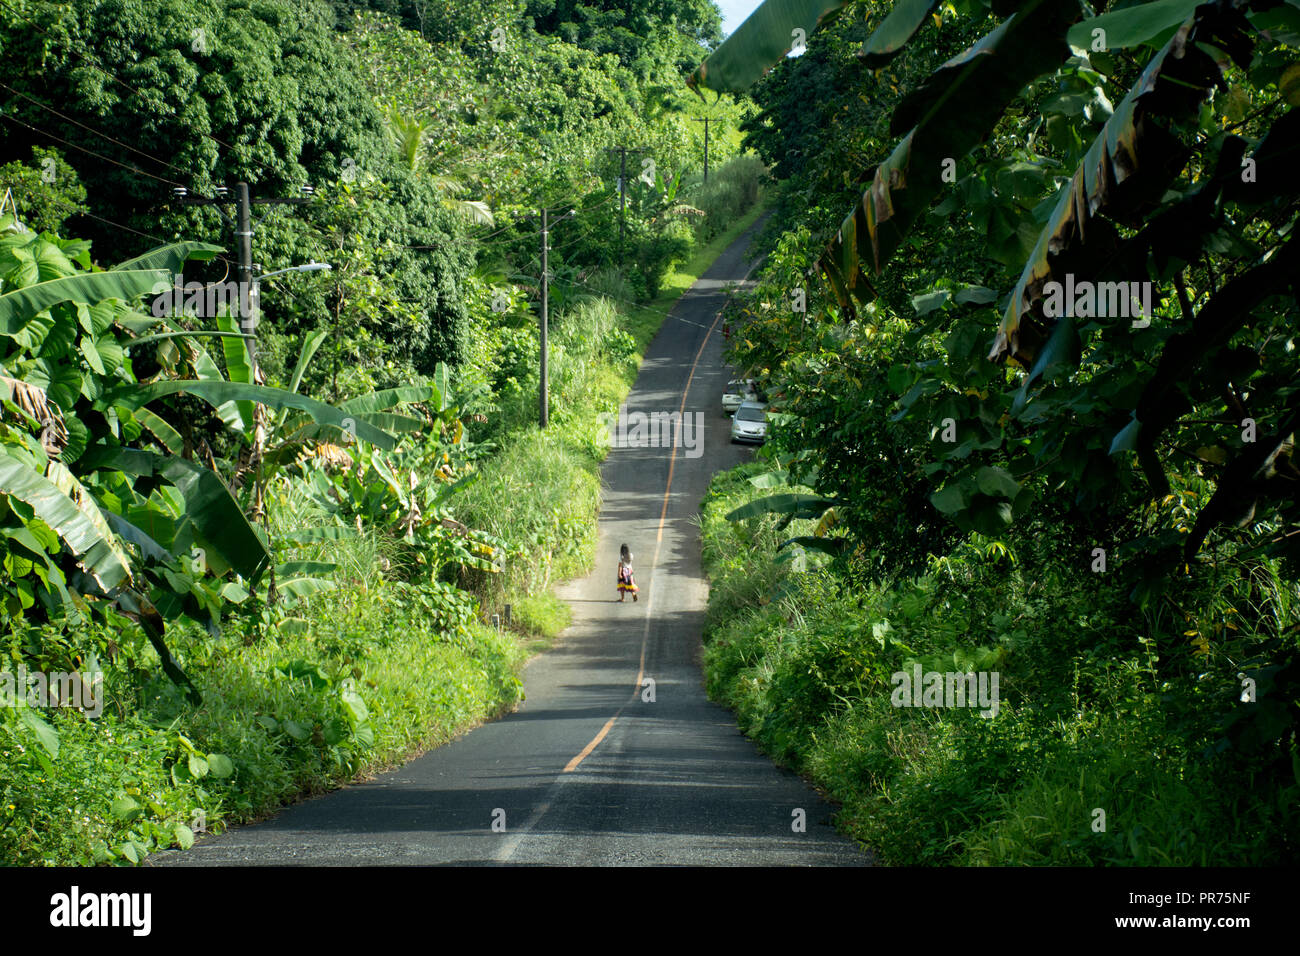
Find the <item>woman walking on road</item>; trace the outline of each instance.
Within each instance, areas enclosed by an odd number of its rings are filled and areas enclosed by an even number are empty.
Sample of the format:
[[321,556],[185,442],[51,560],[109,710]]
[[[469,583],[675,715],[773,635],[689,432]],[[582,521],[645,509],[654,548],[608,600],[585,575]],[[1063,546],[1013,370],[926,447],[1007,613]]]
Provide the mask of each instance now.
[[634,581],[632,566],[632,555],[627,544],[621,546],[617,583],[619,594],[618,602],[623,603],[627,592],[631,592],[634,603],[638,597],[638,588]]

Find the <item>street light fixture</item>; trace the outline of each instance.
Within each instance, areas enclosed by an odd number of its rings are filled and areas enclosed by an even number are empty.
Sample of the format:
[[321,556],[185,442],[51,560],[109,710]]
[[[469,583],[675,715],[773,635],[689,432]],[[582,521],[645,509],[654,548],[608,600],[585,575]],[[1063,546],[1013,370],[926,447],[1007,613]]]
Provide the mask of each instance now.
[[258,281],[291,272],[299,272],[330,271],[333,267],[327,263],[310,262],[302,265],[291,267],[255,277]]

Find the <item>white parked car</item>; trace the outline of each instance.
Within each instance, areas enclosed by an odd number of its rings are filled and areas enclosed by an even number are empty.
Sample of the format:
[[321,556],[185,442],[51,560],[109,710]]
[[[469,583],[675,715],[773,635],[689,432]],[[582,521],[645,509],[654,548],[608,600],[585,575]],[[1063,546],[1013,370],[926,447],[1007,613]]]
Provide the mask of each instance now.
[[766,441],[767,429],[766,404],[755,401],[744,401],[737,409],[732,419],[731,430],[731,442],[751,442],[761,444]]
[[723,415],[733,414],[744,401],[753,401],[757,399],[756,385],[753,379],[742,379],[729,381],[721,399]]

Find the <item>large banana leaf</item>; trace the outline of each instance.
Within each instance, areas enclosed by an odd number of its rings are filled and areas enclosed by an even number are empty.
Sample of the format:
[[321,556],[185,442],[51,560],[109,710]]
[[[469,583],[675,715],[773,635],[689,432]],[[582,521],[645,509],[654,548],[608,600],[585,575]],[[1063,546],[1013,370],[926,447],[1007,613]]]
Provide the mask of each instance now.
[[719,93],[744,91],[791,51],[797,39],[796,29],[802,31],[805,41],[826,18],[848,4],[852,0],[765,0],[687,80],[688,85],[698,92],[702,86]]
[[900,104],[893,121],[895,125],[915,124],[888,159],[875,170],[872,184],[841,225],[841,229],[819,261],[842,308],[851,313],[850,294],[863,302],[873,296],[865,275],[865,262],[878,273],[944,185],[943,169],[982,142],[1014,98],[1034,79],[1057,68],[1070,55],[1064,36],[1067,27],[1078,15],[1078,5],[1070,0],[1027,0],[1020,9],[968,50],[944,64],[932,77]]
[[220,477],[208,468],[186,459],[119,447],[103,447],[89,451],[78,465],[90,468],[113,468],[139,476],[159,475],[175,487],[184,500],[184,512],[205,545],[246,579],[255,580],[270,561],[270,554]]
[[94,527],[99,536],[113,553],[117,564],[129,568],[130,558],[119,542],[99,505],[79,481],[61,461],[51,460],[48,465],[46,477],[81,511]]
[[173,555],[145,531],[126,519],[110,511],[105,511],[104,516],[115,533],[123,539],[139,548],[142,555],[148,559],[161,562],[167,560]]
[[224,251],[222,247],[194,241],[185,241],[158,247],[140,256],[115,265],[110,271],[152,270],[163,269],[173,273],[179,272],[186,260],[207,261]]
[[896,56],[917,31],[938,4],[940,0],[896,0],[891,11],[867,40],[860,54],[864,62],[871,67],[877,67]]
[[[401,386],[361,395],[341,402],[337,407],[355,421],[363,421],[376,428],[396,433],[416,432],[427,426],[427,420],[382,411],[404,403],[429,402],[441,407],[444,402],[443,394],[435,384],[423,385]],[[327,429],[320,424],[297,423],[292,431],[282,436],[288,441],[297,442],[313,441],[328,437]],[[445,373],[445,366],[439,362],[438,371]],[[304,356],[312,343],[310,339],[304,349]]]
[[[339,437],[334,429],[305,420],[292,423],[293,427],[281,427],[276,434],[277,443],[284,443],[280,450],[267,452],[267,460],[284,463],[296,457],[300,449],[295,447],[307,442],[326,441],[337,443]],[[393,434],[418,432],[428,427],[428,423],[425,419],[384,412],[369,413],[353,412],[349,410],[349,416],[356,422],[363,421],[369,425]]]
[[1156,0],[1100,14],[1076,24],[1068,33],[1069,43],[1081,49],[1090,49],[1095,39],[1101,40],[1106,50],[1123,49],[1139,45],[1167,31],[1178,28],[1204,0]]
[[333,407],[319,401],[281,389],[234,382],[214,381],[174,380],[153,383],[147,386],[122,390],[116,400],[130,409],[138,408],[160,397],[181,392],[193,394],[218,407],[229,401],[248,401],[263,404],[276,409],[293,408],[307,413],[319,424],[331,426],[343,432],[349,432],[349,426],[344,424],[345,419],[351,419],[351,427],[357,437],[386,450],[390,450],[397,444],[394,437],[342,409]]
[[314,528],[301,529],[286,533],[281,536],[283,541],[292,544],[307,544],[327,540],[351,540],[358,537],[358,533],[355,528],[344,526],[319,526]]
[[297,392],[303,376],[312,359],[328,334],[328,329],[319,329],[308,334],[304,342],[299,358],[293,371],[288,391]]
[[[195,342],[190,342],[191,356],[196,378],[203,381],[222,382],[226,380],[220,368],[203,346]],[[217,407],[217,415],[225,425],[233,431],[243,434],[245,430],[244,419],[236,402],[228,400]]]
[[726,515],[726,520],[734,522],[766,514],[774,514],[796,518],[811,518],[818,517],[831,507],[837,505],[836,501],[809,494],[793,493],[784,493],[756,499],[734,509]]
[[32,316],[62,302],[98,303],[106,299],[114,298],[128,301],[152,291],[156,283],[166,283],[170,277],[167,272],[159,270],[132,270],[81,274],[52,279],[10,291],[0,296],[0,335],[13,338]]
[[[254,373],[247,346],[244,342],[233,338],[223,337],[221,341],[229,382],[253,385],[254,381]],[[255,410],[253,401],[237,400],[233,403],[237,410],[246,433],[251,433],[255,427]],[[218,326],[224,331],[230,332],[237,331],[239,327],[236,318],[224,315],[217,318]]]
[[98,521],[92,519],[88,509],[97,507],[92,501],[81,507],[54,482],[34,471],[27,465],[6,454],[0,454],[0,493],[9,494],[31,506],[39,517],[56,532],[79,563],[105,592],[130,579],[131,573],[127,559],[111,530],[100,514]]
[[221,344],[226,363],[229,382],[254,384],[253,370],[246,345],[234,336],[238,335],[240,328],[238,320],[234,316],[222,315],[216,318],[221,331],[228,334],[221,337]]
[[403,403],[424,402],[435,399],[436,391],[434,387],[426,385],[418,386],[401,386],[370,393],[349,399],[339,404],[339,408],[350,413],[370,414],[386,410]]
[[1154,119],[1191,115],[1223,75],[1219,59],[1201,46],[1206,43],[1227,51],[1240,63],[1249,63],[1248,24],[1240,14],[1205,5],[1201,17],[1191,17],[1151,61],[1112,114],[1061,193],[1012,294],[989,357],[995,360],[1007,354],[1026,367],[1032,366],[1038,348],[1046,336],[1037,321],[1021,324],[1025,315],[1042,302],[1044,285],[1054,277],[1074,272],[1076,279],[1090,279],[1082,254],[1092,233],[1102,232],[1102,216],[1115,220],[1131,219],[1161,197],[1191,152]]
[[316,594],[337,589],[337,581],[330,579],[324,579],[305,576],[277,582],[277,589],[283,596],[296,600],[303,600]]
[[162,418],[146,408],[139,408],[134,413],[136,417],[164,446],[171,454],[180,455],[184,453],[184,440],[178,431]]

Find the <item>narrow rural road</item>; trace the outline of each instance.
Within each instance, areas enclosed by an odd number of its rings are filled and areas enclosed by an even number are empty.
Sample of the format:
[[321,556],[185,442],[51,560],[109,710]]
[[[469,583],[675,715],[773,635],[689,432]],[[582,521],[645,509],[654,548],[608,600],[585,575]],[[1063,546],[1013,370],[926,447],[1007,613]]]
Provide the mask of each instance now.
[[[699,663],[707,586],[702,576],[697,510],[712,474],[747,459],[753,452],[729,443],[729,424],[718,404],[730,371],[723,367],[720,312],[728,285],[746,278],[751,265],[744,257],[753,229],[732,245],[678,303],[649,349],[627,404],[630,412],[702,413],[702,447],[614,447],[602,469],[605,486],[597,569],[557,592],[574,607],[574,623],[553,649],[531,660],[525,672],[526,701],[514,712],[382,776],[288,808],[267,821],[204,840],[190,850],[152,857],[154,865],[556,864],[560,865],[862,865],[870,858],[830,827],[831,809],[798,776],[777,768],[738,732],[732,714],[706,700]],[[641,600],[616,603],[615,572],[620,543],[632,548]]]

